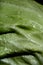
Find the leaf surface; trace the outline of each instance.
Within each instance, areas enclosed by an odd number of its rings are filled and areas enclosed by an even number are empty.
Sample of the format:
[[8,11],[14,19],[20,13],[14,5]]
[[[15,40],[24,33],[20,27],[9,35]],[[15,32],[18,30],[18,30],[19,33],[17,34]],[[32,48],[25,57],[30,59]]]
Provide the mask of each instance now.
[[38,4],[38,3],[33,0],[1,0],[0,3],[0,65],[43,65],[43,5]]

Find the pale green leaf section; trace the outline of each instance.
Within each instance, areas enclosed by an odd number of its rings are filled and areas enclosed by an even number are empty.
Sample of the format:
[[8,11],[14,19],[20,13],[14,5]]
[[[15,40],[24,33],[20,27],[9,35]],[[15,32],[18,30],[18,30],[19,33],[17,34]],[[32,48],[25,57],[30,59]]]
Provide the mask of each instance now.
[[6,54],[10,54],[14,52],[15,53],[16,51],[16,53],[20,52],[18,53],[24,52],[28,52],[32,51],[33,54],[33,51],[35,55],[30,54],[32,55],[24,55],[24,54],[21,56],[12,58],[4,59],[0,60],[0,65],[43,65],[43,5],[38,4],[38,3],[33,0],[1,0],[0,3],[0,58],[6,55]]

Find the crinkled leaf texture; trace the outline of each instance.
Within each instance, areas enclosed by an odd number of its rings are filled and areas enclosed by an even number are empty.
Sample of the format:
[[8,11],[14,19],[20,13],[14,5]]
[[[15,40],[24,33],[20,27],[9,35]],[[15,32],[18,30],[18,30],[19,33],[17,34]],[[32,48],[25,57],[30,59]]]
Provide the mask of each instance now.
[[39,4],[36,2],[34,1],[36,0],[1,0],[0,3],[0,65],[43,65],[43,5]]

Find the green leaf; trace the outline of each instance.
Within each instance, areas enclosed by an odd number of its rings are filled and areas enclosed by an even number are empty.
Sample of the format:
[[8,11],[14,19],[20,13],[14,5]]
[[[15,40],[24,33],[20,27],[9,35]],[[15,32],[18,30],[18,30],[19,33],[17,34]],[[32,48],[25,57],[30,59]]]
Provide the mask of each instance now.
[[43,65],[43,5],[39,4],[34,0],[1,0],[0,3],[0,65]]

